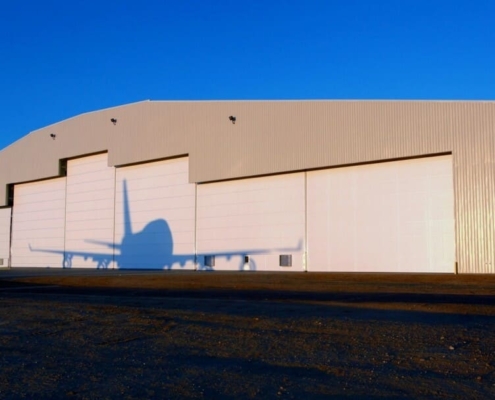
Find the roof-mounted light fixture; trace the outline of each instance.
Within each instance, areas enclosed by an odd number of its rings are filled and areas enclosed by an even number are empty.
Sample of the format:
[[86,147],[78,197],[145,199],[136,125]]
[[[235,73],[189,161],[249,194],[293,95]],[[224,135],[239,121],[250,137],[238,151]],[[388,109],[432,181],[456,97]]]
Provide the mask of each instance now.
[[236,120],[236,117],[231,115],[230,117],[229,115],[229,120],[233,123],[231,124],[235,124]]
[[113,125],[116,125],[117,121],[117,119],[115,118],[111,118],[111,123],[112,121]]
[[52,133],[51,132],[50,136],[54,141],[56,137],[56,134]]

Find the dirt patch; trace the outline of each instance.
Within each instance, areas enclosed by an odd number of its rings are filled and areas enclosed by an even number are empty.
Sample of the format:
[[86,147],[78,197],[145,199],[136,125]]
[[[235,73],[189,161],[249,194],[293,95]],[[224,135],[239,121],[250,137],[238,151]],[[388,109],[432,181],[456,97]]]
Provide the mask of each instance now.
[[463,276],[308,274],[184,273],[116,274],[78,276],[56,275],[0,279],[0,398],[49,398],[60,397],[85,398],[323,398],[495,398],[494,330],[495,326],[495,281],[493,277]]

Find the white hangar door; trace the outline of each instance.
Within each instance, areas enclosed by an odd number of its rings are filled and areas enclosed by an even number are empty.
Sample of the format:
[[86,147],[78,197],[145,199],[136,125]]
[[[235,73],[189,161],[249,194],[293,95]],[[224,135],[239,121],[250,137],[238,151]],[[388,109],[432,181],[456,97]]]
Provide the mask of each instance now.
[[455,248],[452,156],[434,157],[309,172],[307,176],[308,238],[308,271],[408,272],[424,272],[447,273],[455,272]]
[[65,199],[66,179],[61,178],[31,183],[14,185],[14,199],[12,229],[12,255],[11,266],[16,267],[30,267],[59,268],[63,267],[64,251]]
[[4,208],[0,210],[0,268],[9,266],[10,248],[11,209],[12,208]]
[[195,184],[189,183],[188,158],[175,159],[117,168],[116,175],[115,246],[116,253],[115,258],[118,268],[141,269],[195,269]]
[[197,185],[197,246],[199,268],[220,270],[301,271],[304,267],[305,205],[304,191],[305,183],[304,173],[299,173]]
[[115,168],[108,166],[107,153],[70,160],[67,164],[67,191],[65,247],[66,253],[66,267],[81,268],[113,268],[114,210],[115,180]]

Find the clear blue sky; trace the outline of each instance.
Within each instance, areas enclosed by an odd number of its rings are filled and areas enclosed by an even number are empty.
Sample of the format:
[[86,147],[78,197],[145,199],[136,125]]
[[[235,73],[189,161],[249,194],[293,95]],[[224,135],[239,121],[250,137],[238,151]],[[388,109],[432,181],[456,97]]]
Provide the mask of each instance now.
[[95,0],[2,0],[0,6],[0,149],[33,130],[85,112],[142,100],[267,99],[470,99],[491,100],[495,98],[495,0],[166,0],[157,1]]

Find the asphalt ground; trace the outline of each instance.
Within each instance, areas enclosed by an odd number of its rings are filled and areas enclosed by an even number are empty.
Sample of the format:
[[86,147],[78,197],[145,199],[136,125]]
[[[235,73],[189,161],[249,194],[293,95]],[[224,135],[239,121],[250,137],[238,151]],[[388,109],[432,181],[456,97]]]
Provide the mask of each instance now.
[[101,399],[184,398],[238,399],[259,398],[360,398],[364,399],[385,398],[495,398],[495,276],[471,275],[333,274],[240,272],[47,270],[17,268],[0,270],[0,399],[48,399],[55,398]]

